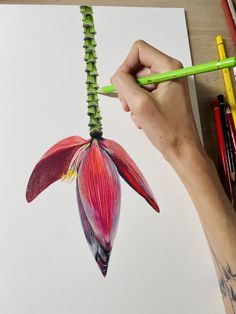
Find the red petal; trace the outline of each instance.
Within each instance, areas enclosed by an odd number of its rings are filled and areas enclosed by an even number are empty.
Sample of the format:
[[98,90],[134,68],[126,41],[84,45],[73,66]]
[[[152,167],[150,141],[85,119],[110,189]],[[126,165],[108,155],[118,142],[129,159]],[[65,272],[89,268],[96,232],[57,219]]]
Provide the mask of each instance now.
[[128,154],[119,144],[114,141],[106,139],[99,141],[99,143],[107,152],[116,165],[118,170],[120,174],[127,183],[137,192],[143,197],[144,197],[149,204],[159,213],[159,208],[157,204],[154,196],[147,182],[139,169],[135,163]]
[[60,141],[49,149],[42,157],[35,167],[30,177],[27,187],[26,194],[26,198],[29,203],[35,198],[45,189],[54,182],[60,179],[62,175],[66,173],[70,164],[71,159],[79,148],[90,141],[85,140],[78,136],[71,136]]
[[78,180],[77,183],[76,188],[79,211],[83,228],[85,236],[90,247],[94,257],[103,275],[106,276],[109,260],[111,248],[109,247],[108,249],[104,248],[97,238],[86,215],[80,196],[78,185]]
[[97,238],[101,244],[106,250],[110,250],[116,233],[120,210],[120,185],[118,172],[114,164],[108,155],[98,144],[97,140],[94,140],[88,149],[87,149],[79,168],[78,179],[78,186],[82,204],[89,222]]
[[77,146],[79,147],[89,142],[91,140],[86,140],[79,136],[72,136],[65,138],[62,140],[61,140],[54,145],[48,150],[46,152],[41,158],[40,160],[44,159],[47,157],[53,155],[51,154],[57,153],[63,150],[73,147]]

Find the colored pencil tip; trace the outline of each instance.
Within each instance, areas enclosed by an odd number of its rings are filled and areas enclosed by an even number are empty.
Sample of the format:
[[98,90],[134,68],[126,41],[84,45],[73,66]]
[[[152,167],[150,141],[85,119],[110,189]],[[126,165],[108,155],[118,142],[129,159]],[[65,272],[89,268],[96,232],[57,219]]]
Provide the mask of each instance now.
[[98,89],[98,93],[101,95],[102,95],[114,98],[118,98],[118,96],[117,92],[113,92],[105,93],[103,91],[101,92],[100,93]]
[[97,92],[100,94],[105,94],[103,92],[103,88],[99,88]]

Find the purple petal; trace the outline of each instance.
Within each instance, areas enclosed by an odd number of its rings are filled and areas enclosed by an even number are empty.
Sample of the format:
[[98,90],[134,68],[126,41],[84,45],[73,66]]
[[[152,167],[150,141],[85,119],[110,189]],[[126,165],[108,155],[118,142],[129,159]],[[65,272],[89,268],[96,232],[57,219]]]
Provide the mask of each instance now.
[[77,198],[79,211],[83,229],[86,238],[91,250],[94,257],[104,277],[106,276],[107,272],[110,255],[110,252],[111,248],[105,249],[102,245],[98,240],[89,222],[85,212],[84,209],[80,196],[78,185],[78,181],[77,180],[76,186]]

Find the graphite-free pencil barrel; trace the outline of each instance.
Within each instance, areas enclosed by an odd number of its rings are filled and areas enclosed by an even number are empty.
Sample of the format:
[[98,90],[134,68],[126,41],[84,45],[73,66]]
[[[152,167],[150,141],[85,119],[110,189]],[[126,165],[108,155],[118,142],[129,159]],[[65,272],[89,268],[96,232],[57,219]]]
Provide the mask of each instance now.
[[[154,83],[159,83],[167,81],[174,80],[178,78],[185,77],[198,74],[203,73],[214,71],[226,68],[230,68],[236,66],[236,57],[229,57],[231,58],[226,58],[222,60],[214,61],[189,67],[179,69],[162,73],[156,74],[146,77],[139,78],[137,79],[137,83],[141,86],[142,86]],[[105,94],[109,93],[113,93],[116,91],[116,87],[113,85],[110,85],[102,87],[97,91],[100,93]]]

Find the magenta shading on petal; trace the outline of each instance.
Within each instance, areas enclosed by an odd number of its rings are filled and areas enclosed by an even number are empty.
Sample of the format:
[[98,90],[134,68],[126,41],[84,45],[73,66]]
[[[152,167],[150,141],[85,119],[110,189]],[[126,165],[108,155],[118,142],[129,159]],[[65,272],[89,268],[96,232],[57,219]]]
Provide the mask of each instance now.
[[44,190],[50,185],[54,182],[60,179],[62,175],[66,173],[70,164],[71,160],[76,152],[80,148],[84,145],[89,142],[89,140],[85,140],[78,136],[71,136],[60,141],[49,149],[42,157],[36,165],[33,170],[28,183],[26,193],[26,198],[29,203],[40,194]]
[[87,149],[79,168],[78,179],[78,186],[82,205],[92,229],[99,242],[107,251],[111,250],[115,235],[119,219],[120,209],[120,198],[121,194],[120,189],[120,184],[118,172],[115,165],[108,155],[98,144],[97,140],[93,140],[93,141],[89,148]]
[[139,169],[135,163],[128,154],[122,147],[122,146],[115,142],[116,141],[106,139],[102,139],[99,143],[107,152],[116,165],[119,173],[128,184],[137,192],[143,197],[144,197],[149,204],[158,212],[160,211],[154,196],[146,180]]
[[102,245],[98,240],[92,228],[84,210],[84,209],[80,196],[78,185],[78,181],[77,180],[76,187],[78,205],[81,221],[85,236],[89,245],[93,255],[104,277],[106,276],[107,272],[110,255],[111,249],[111,247],[105,248]]

